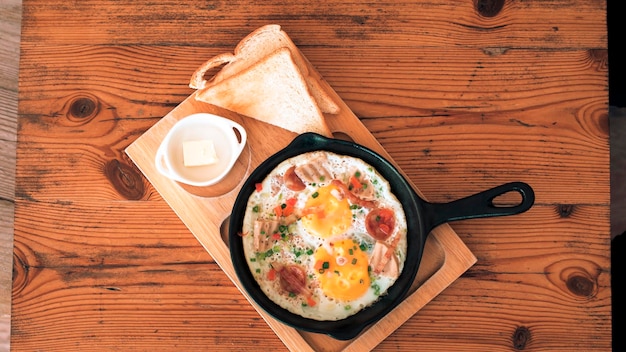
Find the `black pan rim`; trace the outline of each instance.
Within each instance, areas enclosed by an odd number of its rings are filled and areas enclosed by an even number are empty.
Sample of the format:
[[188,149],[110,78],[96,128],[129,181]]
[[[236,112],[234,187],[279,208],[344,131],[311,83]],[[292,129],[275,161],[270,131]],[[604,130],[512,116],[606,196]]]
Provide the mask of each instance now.
[[[414,191],[402,174],[386,159],[374,151],[356,143],[324,137],[314,133],[305,133],[295,138],[292,143],[267,159],[256,168],[244,183],[234,204],[229,226],[229,243],[231,258],[236,274],[244,289],[260,308],[276,319],[294,328],[311,332],[327,334],[336,339],[347,340],[356,337],[364,328],[382,318],[403,301],[411,286],[417,273],[423,252],[423,248],[426,237],[421,211],[422,200]],[[285,160],[298,155],[319,150],[360,158],[375,168],[390,184],[392,191],[402,203],[407,220],[407,251],[404,268],[398,279],[380,299],[371,306],[349,317],[335,321],[320,321],[306,318],[290,312],[273,302],[260,288],[248,268],[247,261],[243,254],[242,239],[238,233],[242,226],[246,205],[249,197],[255,189],[255,184],[265,178],[268,173]]]

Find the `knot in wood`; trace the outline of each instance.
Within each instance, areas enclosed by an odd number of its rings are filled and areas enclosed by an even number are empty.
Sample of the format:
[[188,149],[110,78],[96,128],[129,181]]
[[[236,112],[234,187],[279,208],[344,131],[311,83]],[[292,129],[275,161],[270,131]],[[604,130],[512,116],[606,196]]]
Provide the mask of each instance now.
[[589,49],[588,51],[588,55],[591,60],[596,63],[599,69],[607,70],[608,68],[608,62],[609,58],[608,51],[607,49]]
[[527,327],[523,326],[519,326],[515,331],[512,337],[513,348],[517,350],[524,350],[526,346],[530,339],[531,335],[530,331]]
[[589,278],[581,275],[573,275],[567,279],[566,284],[567,288],[575,295],[583,297],[590,297],[594,295],[595,289],[595,285],[593,281]]
[[138,200],[142,199],[145,190],[142,176],[133,168],[115,159],[108,162],[105,167],[105,174],[106,176],[117,191],[125,198],[131,200]]
[[504,5],[504,0],[474,0],[475,9],[481,16],[486,17],[495,17],[502,9]]
[[28,284],[31,271],[30,269],[31,267],[27,260],[28,256],[16,245],[13,252],[13,272],[12,276],[13,278],[13,282],[12,286],[13,294],[17,294],[21,292]]
[[97,103],[93,100],[89,98],[85,97],[78,97],[70,103],[70,108],[69,110],[70,114],[73,118],[80,119],[84,119],[95,116],[97,112]]
[[571,204],[561,204],[557,205],[557,212],[561,218],[565,218],[570,217],[570,215],[574,212],[575,206]]

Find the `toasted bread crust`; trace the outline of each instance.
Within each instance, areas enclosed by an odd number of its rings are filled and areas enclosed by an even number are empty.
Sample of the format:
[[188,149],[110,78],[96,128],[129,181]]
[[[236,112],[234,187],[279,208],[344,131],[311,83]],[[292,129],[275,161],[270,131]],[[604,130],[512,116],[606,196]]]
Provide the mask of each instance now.
[[236,56],[230,53],[225,53],[214,57],[204,63],[195,71],[190,80],[189,86],[194,89],[201,89],[205,87],[208,82],[204,76],[210,69],[218,67],[222,65],[227,64],[235,60]]
[[[189,86],[195,89],[201,89],[209,85],[218,83],[248,68],[280,48],[286,48],[290,50],[293,60],[305,78],[310,92],[323,113],[336,114],[340,108],[315,79],[310,79],[309,68],[309,63],[289,37],[278,25],[273,24],[260,27],[242,39],[235,48],[232,54],[228,53],[218,55],[208,60],[195,71],[191,78]],[[208,70],[222,66],[221,70],[208,80],[205,76]]]
[[214,82],[197,91],[196,100],[204,101],[236,112],[286,129],[297,133],[314,132],[330,137],[332,134],[325,121],[323,114],[310,93],[305,78],[294,61],[290,50],[286,48],[280,48],[244,69],[220,81]]

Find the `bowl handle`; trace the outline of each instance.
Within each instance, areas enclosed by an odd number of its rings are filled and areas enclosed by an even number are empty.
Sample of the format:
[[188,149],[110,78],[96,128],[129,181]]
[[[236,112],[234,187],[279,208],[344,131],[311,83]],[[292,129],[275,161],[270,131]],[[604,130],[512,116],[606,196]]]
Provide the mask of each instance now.
[[157,169],[162,175],[167,177],[171,179],[174,179],[174,175],[170,173],[170,171],[164,164],[164,157],[166,146],[167,143],[161,143],[157,150],[155,158],[155,164]]
[[247,133],[245,129],[239,124],[231,120],[225,119],[225,123],[230,126],[233,130],[236,130],[240,137],[240,138],[237,142],[237,149],[234,154],[238,157],[239,155],[242,151],[246,144],[247,140]]

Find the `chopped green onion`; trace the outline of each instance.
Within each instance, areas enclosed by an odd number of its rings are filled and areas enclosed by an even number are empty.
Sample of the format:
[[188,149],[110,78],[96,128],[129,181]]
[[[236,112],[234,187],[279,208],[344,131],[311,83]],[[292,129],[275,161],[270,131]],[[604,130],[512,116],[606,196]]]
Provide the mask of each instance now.
[[320,195],[319,194],[318,192],[314,192],[311,196],[312,198],[316,198]]
[[381,292],[380,291],[380,286],[377,284],[373,284],[372,287],[374,290],[374,294],[378,296],[379,296]]

